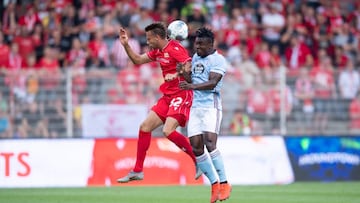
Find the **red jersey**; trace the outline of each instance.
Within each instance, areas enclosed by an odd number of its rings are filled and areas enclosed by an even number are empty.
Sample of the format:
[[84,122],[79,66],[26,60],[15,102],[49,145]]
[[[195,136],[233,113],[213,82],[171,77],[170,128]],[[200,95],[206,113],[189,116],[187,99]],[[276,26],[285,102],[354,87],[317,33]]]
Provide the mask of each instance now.
[[310,76],[313,80],[316,86],[315,91],[315,97],[318,98],[323,98],[327,99],[331,97],[332,91],[331,87],[332,87],[335,81],[334,77],[332,72],[328,70],[319,68],[320,67],[314,67],[312,71],[310,72]]
[[51,71],[57,71],[60,67],[58,60],[54,59],[47,59],[43,57],[43,58],[40,59],[37,65],[38,68],[40,69],[44,69],[50,72]]
[[35,45],[31,36],[23,37],[24,36],[19,36],[15,38],[14,41],[15,42],[19,45],[19,54],[25,59],[27,56],[28,55],[34,51],[35,51]]
[[268,107],[268,101],[269,99],[267,93],[261,90],[258,90],[254,88],[254,89],[249,90],[247,94],[248,101],[247,102],[247,109],[249,113],[260,113],[264,114],[267,113]]
[[10,51],[10,49],[8,45],[4,44],[0,44],[0,67],[5,66],[8,64],[8,58]]
[[[176,69],[177,63],[184,63],[190,61],[191,57],[189,56],[187,51],[178,41],[174,40],[170,40],[166,46],[162,49],[154,49],[146,53],[151,60],[159,62],[162,70],[163,78],[167,74],[172,74],[176,73]],[[171,81],[165,82],[160,86],[160,91],[165,94],[174,94],[180,91],[182,91],[179,87],[179,82],[184,80],[183,76]]]

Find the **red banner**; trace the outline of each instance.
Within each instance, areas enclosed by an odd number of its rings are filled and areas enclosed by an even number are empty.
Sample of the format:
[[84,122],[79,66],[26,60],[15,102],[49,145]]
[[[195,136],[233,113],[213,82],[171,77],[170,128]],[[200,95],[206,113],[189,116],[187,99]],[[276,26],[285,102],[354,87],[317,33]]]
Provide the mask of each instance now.
[[[133,181],[124,185],[174,185],[203,184],[204,181],[202,177],[197,181],[194,179],[195,173],[195,168],[191,159],[175,145],[166,138],[152,138],[152,142],[148,151],[144,164],[144,180],[140,181]],[[88,181],[88,186],[111,185],[121,185],[115,181],[125,175],[132,169],[136,160],[137,139],[118,139],[110,138],[108,139],[96,139],[95,142],[93,154],[93,159],[91,171]]]

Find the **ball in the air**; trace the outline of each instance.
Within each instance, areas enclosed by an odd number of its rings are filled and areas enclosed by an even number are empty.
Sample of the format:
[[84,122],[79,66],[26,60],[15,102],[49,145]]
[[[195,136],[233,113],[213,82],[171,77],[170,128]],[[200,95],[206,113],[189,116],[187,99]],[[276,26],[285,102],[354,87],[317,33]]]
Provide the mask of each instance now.
[[188,36],[188,28],[187,24],[183,21],[179,20],[176,20],[172,22],[168,25],[168,34],[169,38],[179,40],[183,40],[187,38]]

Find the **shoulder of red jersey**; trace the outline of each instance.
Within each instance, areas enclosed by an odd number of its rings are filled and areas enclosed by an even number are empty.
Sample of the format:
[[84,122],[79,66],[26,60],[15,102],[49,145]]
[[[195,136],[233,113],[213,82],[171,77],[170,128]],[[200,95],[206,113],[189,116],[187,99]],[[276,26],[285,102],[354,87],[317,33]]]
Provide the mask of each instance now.
[[179,41],[171,39],[169,42],[168,47],[170,50],[181,51],[185,49],[183,46]]

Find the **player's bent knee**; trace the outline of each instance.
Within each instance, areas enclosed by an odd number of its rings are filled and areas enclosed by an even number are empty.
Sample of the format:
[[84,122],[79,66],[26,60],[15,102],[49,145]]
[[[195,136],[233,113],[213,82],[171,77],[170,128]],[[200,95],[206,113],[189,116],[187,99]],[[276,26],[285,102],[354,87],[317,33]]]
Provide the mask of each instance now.
[[151,132],[153,130],[151,126],[152,125],[149,125],[145,122],[143,122],[140,126],[140,131],[145,132]]
[[206,148],[207,148],[208,152],[211,152],[215,150],[216,148],[216,144],[213,142],[209,142],[205,144]]
[[202,148],[194,148],[193,146],[193,151],[195,155],[196,156],[200,156],[200,155],[204,154],[204,149]]

